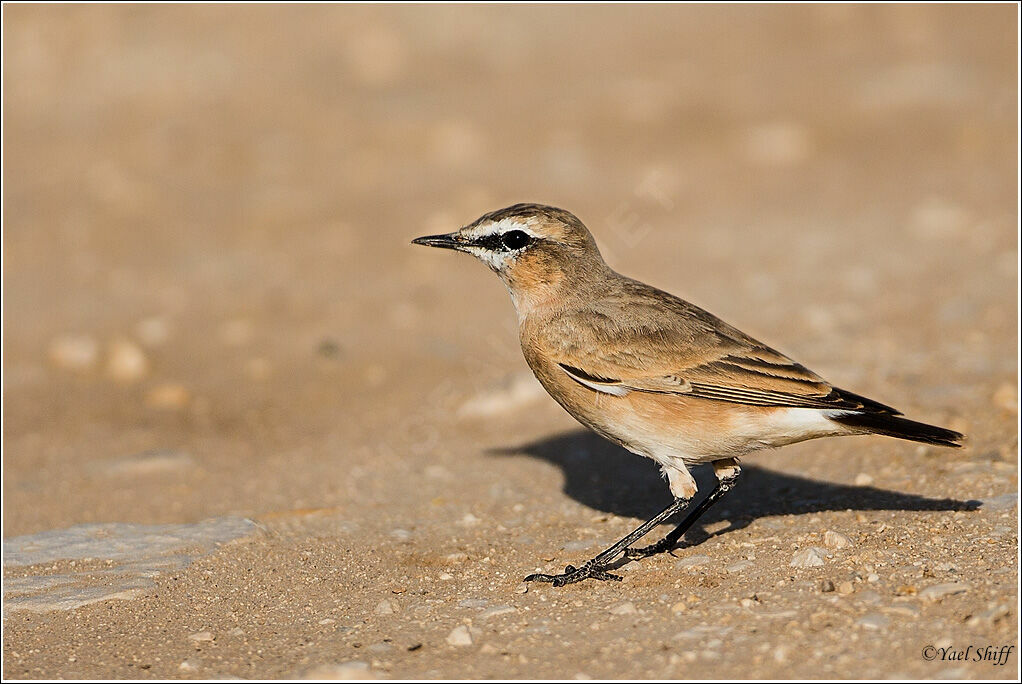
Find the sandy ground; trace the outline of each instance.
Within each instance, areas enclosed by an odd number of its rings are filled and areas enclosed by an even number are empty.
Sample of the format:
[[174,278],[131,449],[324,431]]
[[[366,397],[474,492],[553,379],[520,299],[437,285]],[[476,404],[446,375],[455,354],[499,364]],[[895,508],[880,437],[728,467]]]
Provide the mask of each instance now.
[[[62,609],[15,610],[13,591],[4,599],[3,676],[16,678],[415,677],[905,677],[1018,677],[1016,11],[1014,5],[835,7],[258,7],[4,6],[4,585],[62,575],[97,586],[111,581],[104,550],[17,566],[10,551],[81,524],[184,525],[246,517],[256,525],[232,541],[176,552],[174,566],[130,566],[146,580],[122,598]],[[493,274],[467,257],[411,247],[412,236],[454,229],[486,211],[521,200],[570,208],[589,225],[614,268],[695,301],[845,387],[970,435],[957,452],[873,437],[810,442],[748,459],[741,484],[674,553],[620,567],[624,582],[524,587],[523,575],[583,561],[664,505],[669,495],[654,466],[583,431],[538,389],[519,353],[511,304]],[[1014,648],[1003,665],[976,655]]]

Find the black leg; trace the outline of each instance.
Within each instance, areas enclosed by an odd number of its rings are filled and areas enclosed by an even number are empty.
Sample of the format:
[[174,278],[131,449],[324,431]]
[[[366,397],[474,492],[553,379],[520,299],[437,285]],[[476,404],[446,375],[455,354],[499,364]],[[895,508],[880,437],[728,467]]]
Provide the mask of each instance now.
[[635,549],[625,549],[624,554],[627,559],[634,560],[643,558],[673,549],[676,543],[707,510],[733,488],[738,478],[738,472],[728,477],[719,479],[716,487],[677,527],[658,542],[646,547]]
[[571,565],[566,566],[564,573],[558,575],[534,574],[527,576],[524,581],[535,581],[551,583],[557,587],[576,582],[589,578],[595,579],[620,581],[622,577],[607,572],[606,568],[609,563],[630,545],[642,537],[659,524],[681,511],[688,505],[689,500],[677,498],[667,507],[610,547],[577,569]]

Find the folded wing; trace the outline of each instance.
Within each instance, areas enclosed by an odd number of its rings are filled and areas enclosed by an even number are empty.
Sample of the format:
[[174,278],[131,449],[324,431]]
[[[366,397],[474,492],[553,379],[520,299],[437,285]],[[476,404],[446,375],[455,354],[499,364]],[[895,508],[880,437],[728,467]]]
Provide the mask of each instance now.
[[[612,296],[581,313],[561,316],[554,338],[562,341],[553,361],[575,381],[598,392],[619,396],[632,392],[674,394],[754,406],[808,408],[901,415],[896,409],[833,386],[813,372],[695,306],[637,282],[635,291],[628,293],[628,318],[609,316],[610,311],[622,311]],[[646,288],[657,296],[641,297],[639,287]]]

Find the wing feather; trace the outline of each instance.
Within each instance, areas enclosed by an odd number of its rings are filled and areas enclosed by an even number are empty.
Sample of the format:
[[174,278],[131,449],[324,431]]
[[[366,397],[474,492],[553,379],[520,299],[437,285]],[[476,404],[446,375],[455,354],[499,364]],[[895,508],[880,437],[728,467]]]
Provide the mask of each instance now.
[[634,281],[625,281],[625,292],[609,293],[586,309],[562,315],[547,326],[547,348],[555,349],[554,360],[574,381],[597,391],[618,396],[633,392],[672,394],[755,406],[810,408],[829,410],[899,414],[895,409],[838,388],[804,366],[752,338],[701,309],[668,294]]

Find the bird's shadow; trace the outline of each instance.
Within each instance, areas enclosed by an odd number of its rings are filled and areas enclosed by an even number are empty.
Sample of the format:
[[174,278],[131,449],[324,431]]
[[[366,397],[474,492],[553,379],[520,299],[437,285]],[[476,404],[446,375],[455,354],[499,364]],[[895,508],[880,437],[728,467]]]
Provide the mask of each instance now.
[[[687,535],[689,540],[702,540],[709,537],[704,527],[726,519],[731,524],[717,534],[747,527],[752,521],[763,517],[845,510],[953,511],[978,509],[981,502],[945,498],[939,499],[881,489],[870,486],[854,486],[824,482],[772,470],[746,462],[734,491],[705,514]],[[671,496],[655,462],[635,456],[588,431],[573,431],[516,447],[490,450],[491,454],[501,456],[527,455],[556,465],[564,472],[564,493],[592,509],[620,516],[649,519],[671,502]],[[696,468],[694,472],[701,491],[712,490],[713,475]]]

